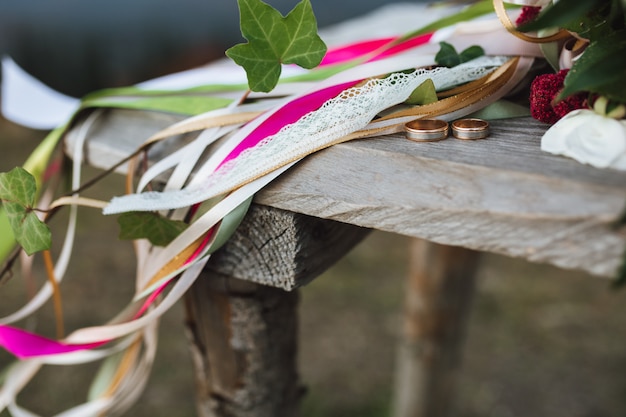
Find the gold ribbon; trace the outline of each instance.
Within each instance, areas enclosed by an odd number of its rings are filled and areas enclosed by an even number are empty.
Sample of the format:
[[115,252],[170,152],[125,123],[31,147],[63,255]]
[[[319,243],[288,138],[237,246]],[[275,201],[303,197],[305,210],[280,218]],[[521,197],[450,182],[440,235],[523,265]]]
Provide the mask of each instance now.
[[561,29],[555,34],[544,37],[533,37],[519,31],[510,19],[506,11],[503,0],[493,0],[493,3],[496,14],[507,31],[513,35],[525,41],[535,43],[547,43],[565,39],[571,37],[571,35],[568,31]]
[[[377,119],[376,122],[395,119],[400,117],[413,116],[416,118],[430,118],[453,112],[478,102],[493,94],[503,87],[514,74],[519,61],[519,57],[515,57],[505,63],[496,70],[480,79],[450,91],[453,95],[429,104],[414,107],[398,111]],[[397,126],[396,133],[402,130],[403,126]]]
[[203,235],[186,247],[163,266],[149,281],[143,288],[144,291],[175,271],[184,266],[189,259],[200,247],[205,237]]

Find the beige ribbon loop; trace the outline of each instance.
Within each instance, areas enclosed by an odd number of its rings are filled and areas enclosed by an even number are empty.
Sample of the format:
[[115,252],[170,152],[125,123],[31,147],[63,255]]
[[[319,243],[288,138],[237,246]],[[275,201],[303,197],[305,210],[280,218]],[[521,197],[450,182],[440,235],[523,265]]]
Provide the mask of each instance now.
[[162,130],[155,134],[146,141],[146,143],[150,143],[156,141],[172,136],[210,128],[230,125],[234,125],[248,122],[264,112],[247,112],[227,114],[202,118],[196,118],[185,120]]

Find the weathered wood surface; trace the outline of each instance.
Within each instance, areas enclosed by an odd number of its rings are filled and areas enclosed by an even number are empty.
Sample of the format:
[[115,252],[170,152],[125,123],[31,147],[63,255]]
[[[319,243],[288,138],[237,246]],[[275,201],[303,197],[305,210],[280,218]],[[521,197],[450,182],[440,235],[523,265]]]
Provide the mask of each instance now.
[[218,275],[264,284],[290,291],[309,282],[335,263],[366,236],[369,230],[348,224],[304,215],[253,204],[239,227],[222,248],[214,254],[206,268]]
[[[540,137],[547,127],[529,118],[493,121],[490,138],[479,141],[461,141],[451,138],[442,142],[416,143],[397,135],[356,141],[338,145],[308,157],[256,195],[255,201],[260,204],[309,215],[425,239],[438,243],[503,254],[572,269],[581,269],[597,275],[613,276],[625,246],[625,237],[610,226],[623,209],[626,201],[626,173],[589,167],[566,158],[548,154],[540,150]],[[89,133],[87,157],[91,165],[106,167],[130,152],[150,134],[166,126],[168,122],[136,111],[116,110],[107,112]],[[72,129],[66,142],[70,150],[77,130]]]
[[475,275],[480,253],[463,248],[441,245],[415,238],[411,243],[409,272],[405,292],[405,312],[403,332],[398,349],[396,379],[394,390],[393,417],[445,417],[450,415],[455,394],[457,372],[460,367],[460,360],[466,320],[474,291]]
[[[147,139],[156,132],[183,119],[183,116],[159,112],[142,112],[130,110],[98,110],[102,116],[98,117],[86,134],[89,140],[84,153],[84,163],[97,168],[108,169],[133,152]],[[184,137],[178,136],[169,141],[156,145],[151,152],[156,156],[165,154],[173,147],[178,147],[184,141]],[[69,131],[65,143],[66,153],[72,154],[73,145],[79,133],[80,122],[76,127]],[[126,166],[122,165],[117,171],[121,173],[125,173]]]
[[298,381],[297,364],[297,315],[298,293],[232,279],[225,281],[217,279],[206,269],[185,297],[187,312],[186,322],[196,377],[197,391],[197,408],[199,417],[292,417],[296,415],[303,391]]

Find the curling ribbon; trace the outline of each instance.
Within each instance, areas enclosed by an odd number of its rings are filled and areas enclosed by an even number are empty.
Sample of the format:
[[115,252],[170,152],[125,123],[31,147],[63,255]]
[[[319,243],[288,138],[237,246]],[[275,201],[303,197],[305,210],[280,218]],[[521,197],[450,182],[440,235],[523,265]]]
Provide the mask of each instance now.
[[[357,84],[360,80],[354,80],[330,86],[295,99],[287,106],[281,107],[267,118],[254,129],[224,157],[218,167],[240,155],[244,150],[256,145],[264,138],[275,133],[287,124],[295,122],[304,115],[319,108],[325,101],[336,96],[342,91]],[[67,353],[82,349],[91,349],[107,342],[109,340],[79,344],[70,344],[45,338],[22,330],[7,326],[0,326],[0,345],[18,357],[22,358],[43,355]],[[324,65],[330,65],[365,56],[395,42],[397,38],[388,38],[354,44],[332,50],[325,59]],[[370,61],[381,59],[428,42],[431,38],[430,34],[417,37],[400,43],[373,56]],[[157,297],[153,295],[145,303],[139,311],[138,315],[144,312]],[[162,292],[166,287],[162,286],[157,290],[157,294]],[[155,279],[150,280],[154,283]]]
[[[297,121],[302,115],[314,110],[330,98],[335,96],[345,89],[355,85],[358,81],[351,81],[320,90],[292,101],[290,106],[285,106],[268,118],[255,129],[236,146],[232,150],[222,161],[220,165],[236,157],[244,150],[254,146],[265,137],[274,133],[287,123]],[[41,336],[7,326],[0,326],[0,343],[8,351],[21,358],[44,355],[68,353],[78,350],[95,348],[109,341],[105,340],[93,343],[75,344],[68,344],[48,339]],[[157,297],[153,295],[145,303],[138,314],[142,314]],[[161,293],[165,287],[161,287],[156,293]],[[193,252],[198,254],[198,247]],[[192,260],[188,257],[187,262]]]

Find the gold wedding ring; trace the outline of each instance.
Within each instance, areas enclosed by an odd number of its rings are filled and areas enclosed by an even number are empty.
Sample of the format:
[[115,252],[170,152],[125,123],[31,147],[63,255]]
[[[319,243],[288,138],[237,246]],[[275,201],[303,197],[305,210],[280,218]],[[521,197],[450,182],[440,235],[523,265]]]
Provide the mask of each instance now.
[[442,120],[432,119],[417,119],[405,124],[405,131],[407,139],[419,142],[424,142],[439,141],[447,138],[449,128],[448,123]]
[[452,133],[455,138],[465,140],[474,140],[486,138],[489,134],[489,124],[486,120],[471,118],[466,119],[455,120],[452,124]]

